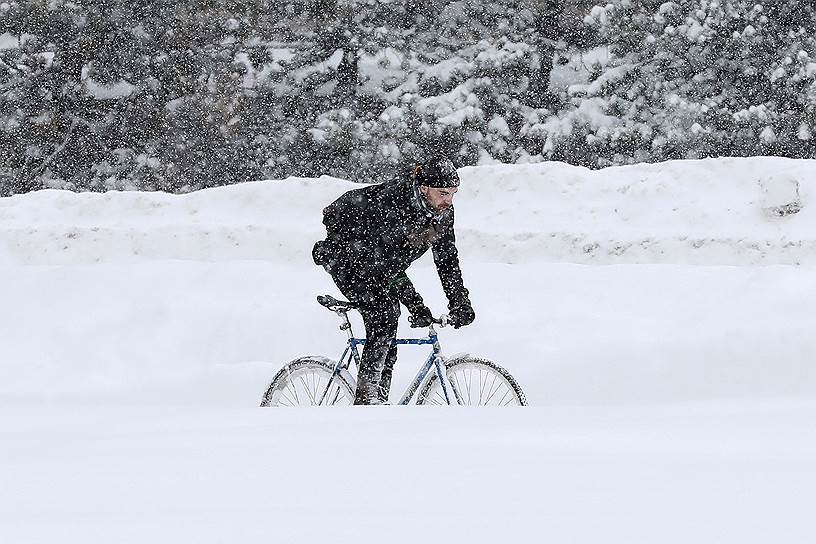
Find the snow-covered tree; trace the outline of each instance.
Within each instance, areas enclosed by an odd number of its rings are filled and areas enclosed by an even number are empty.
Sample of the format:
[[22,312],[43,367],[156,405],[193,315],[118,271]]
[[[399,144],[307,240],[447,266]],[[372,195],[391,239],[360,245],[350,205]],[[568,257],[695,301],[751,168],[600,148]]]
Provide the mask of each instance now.
[[419,82],[418,92],[410,97],[411,111],[420,115],[419,130],[414,137],[429,139],[438,148],[437,141],[444,141],[461,164],[496,161],[511,162],[524,152],[525,137],[520,133],[527,116],[534,112],[546,114],[551,98],[547,90],[552,61],[558,3],[511,0],[492,1],[473,0],[448,4],[440,13],[439,22],[432,35],[426,36],[423,51],[431,51],[425,58],[429,61],[418,68]]
[[717,155],[777,154],[803,156],[812,153],[808,136],[813,120],[813,87],[816,65],[810,60],[816,52],[814,37],[815,7],[809,3],[764,3],[753,0],[679,0],[666,2],[649,0],[613,0],[605,6],[595,6],[586,19],[607,42],[612,59],[589,84],[572,89],[574,106],[569,113],[546,123],[545,156],[561,160],[580,151],[580,161],[594,166],[678,158],[693,158]]
[[5,38],[6,44],[0,51],[0,85],[3,89],[3,98],[0,104],[2,123],[0,127],[0,167],[8,172],[3,193],[19,192],[42,187],[46,181],[56,178],[71,178],[103,161],[105,141],[97,137],[112,125],[110,104],[103,100],[130,93],[131,87],[126,83],[103,79],[113,71],[99,70],[102,80],[96,81],[88,74],[96,55],[112,68],[118,60],[116,50],[129,47],[131,40],[116,29],[104,12],[104,6],[67,4],[57,1],[48,3],[23,0],[0,5],[0,32]]
[[[331,174],[361,181],[388,180],[430,154],[445,153],[461,165],[484,162],[540,159],[547,132],[541,129],[559,106],[560,97],[551,95],[549,80],[561,8],[587,0],[441,0],[430,2],[411,0],[205,0],[183,3],[166,0],[7,0],[0,3],[0,189],[6,194],[50,186],[94,190],[133,188],[181,191],[265,177]],[[798,76],[791,72],[787,86]]]
[[4,90],[0,108],[0,166],[4,194],[46,187],[85,189],[133,188],[182,190],[258,178],[261,172],[246,160],[248,141],[236,109],[242,97],[232,56],[237,40],[229,35],[234,22],[228,11],[234,2],[198,2],[191,5],[162,0],[92,0],[81,2],[20,0],[0,3],[0,32],[6,44],[0,49],[0,84]]

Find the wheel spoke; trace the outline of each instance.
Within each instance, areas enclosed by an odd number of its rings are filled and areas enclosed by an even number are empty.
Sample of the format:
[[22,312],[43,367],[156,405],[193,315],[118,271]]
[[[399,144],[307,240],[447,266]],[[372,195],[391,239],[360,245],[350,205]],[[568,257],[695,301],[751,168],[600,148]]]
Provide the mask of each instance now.
[[297,391],[296,388],[293,383],[289,382],[288,384],[287,382],[287,393],[291,396],[293,404],[298,406],[299,402],[299,399],[297,395]]
[[482,378],[482,373],[481,369],[478,369],[479,377],[479,398],[477,406],[478,405],[482,405],[482,401],[484,389],[485,384]]
[[315,375],[315,385],[314,396],[316,400],[317,405],[322,399],[318,396],[322,393],[323,389],[322,385],[323,377],[319,375]]
[[300,406],[317,405],[321,395],[325,392],[322,405],[351,405],[353,400],[353,392],[347,380],[339,374],[334,375],[334,367],[320,361],[308,361],[294,362],[286,366],[285,372],[271,385],[268,394],[270,399],[265,405],[291,407]]
[[[498,406],[503,406],[523,404],[522,397],[517,389],[500,370],[490,365],[477,360],[472,361],[466,360],[452,365],[447,375],[451,389],[457,392],[463,405]],[[430,384],[426,390],[422,404],[446,404],[442,382],[436,377]]]
[[297,394],[297,389],[295,385],[293,384],[291,380],[287,383],[287,387],[291,388],[295,401],[295,402],[298,406],[300,403],[299,398]]
[[[502,382],[494,373],[493,378],[493,382],[491,385],[490,391],[486,403],[488,403],[493,396],[500,388],[502,384]],[[494,390],[495,387],[495,392]]]
[[312,383],[312,387],[310,391],[310,395],[313,400],[313,405],[317,405],[319,399],[318,399],[316,391],[317,391],[317,377],[313,372],[311,381]]
[[491,394],[488,399],[487,402],[489,402],[491,398],[493,398],[494,395],[500,391],[503,384],[503,381],[499,381],[499,383],[497,387],[496,386],[496,391]]
[[281,398],[286,400],[289,402],[288,406],[295,406],[295,401],[287,395],[288,389],[288,387],[282,390],[281,391]]
[[311,401],[311,405],[317,404],[315,400],[311,394],[310,390],[303,376],[299,376],[299,379],[304,388],[304,392]]

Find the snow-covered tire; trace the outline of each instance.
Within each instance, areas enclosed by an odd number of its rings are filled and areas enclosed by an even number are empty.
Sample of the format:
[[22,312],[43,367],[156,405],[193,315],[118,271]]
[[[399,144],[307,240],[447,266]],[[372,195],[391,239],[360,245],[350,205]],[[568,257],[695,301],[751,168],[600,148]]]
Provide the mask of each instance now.
[[[526,406],[527,402],[524,393],[519,385],[509,372],[499,365],[489,360],[472,357],[462,357],[446,361],[446,371],[448,379],[452,386],[458,390],[463,405],[484,406]],[[421,389],[417,399],[417,404],[424,405],[447,405],[438,376],[434,373]],[[452,403],[456,404],[456,400],[452,398]]]
[[[316,406],[320,396],[331,376],[336,363],[328,358],[317,356],[305,356],[297,359],[289,363],[279,370],[271,382],[261,401],[260,407],[283,406]],[[321,406],[343,406],[353,404],[356,383],[347,370],[341,369],[340,373],[333,378],[329,391]]]

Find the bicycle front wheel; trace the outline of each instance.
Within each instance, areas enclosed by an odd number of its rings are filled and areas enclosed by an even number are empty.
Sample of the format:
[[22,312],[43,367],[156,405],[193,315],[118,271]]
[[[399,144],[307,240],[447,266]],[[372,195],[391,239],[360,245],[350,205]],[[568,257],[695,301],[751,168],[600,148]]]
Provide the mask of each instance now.
[[[291,362],[278,371],[269,386],[261,401],[260,407],[287,406],[343,406],[352,405],[354,401],[355,384],[353,379],[347,370],[342,370],[332,378],[335,362],[323,357],[310,356],[300,358]],[[324,390],[326,393],[321,402]]]
[[[526,406],[527,402],[524,394],[517,382],[507,370],[493,362],[488,360],[470,357],[465,357],[448,361],[445,364],[448,381],[457,393],[462,405],[477,406]],[[432,378],[426,382],[418,397],[417,404],[426,405],[448,405],[438,376],[434,374]],[[451,392],[451,404],[457,404],[455,396]]]

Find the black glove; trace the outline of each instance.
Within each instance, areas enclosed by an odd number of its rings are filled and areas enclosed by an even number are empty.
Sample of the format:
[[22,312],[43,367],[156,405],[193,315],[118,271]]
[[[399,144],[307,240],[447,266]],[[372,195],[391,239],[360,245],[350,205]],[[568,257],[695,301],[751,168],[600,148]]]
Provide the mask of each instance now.
[[429,327],[433,322],[433,317],[430,309],[424,305],[414,307],[409,309],[411,315],[409,319],[413,328]]
[[458,303],[450,308],[450,322],[456,329],[471,324],[475,319],[475,313],[469,301],[465,300],[465,301]]

